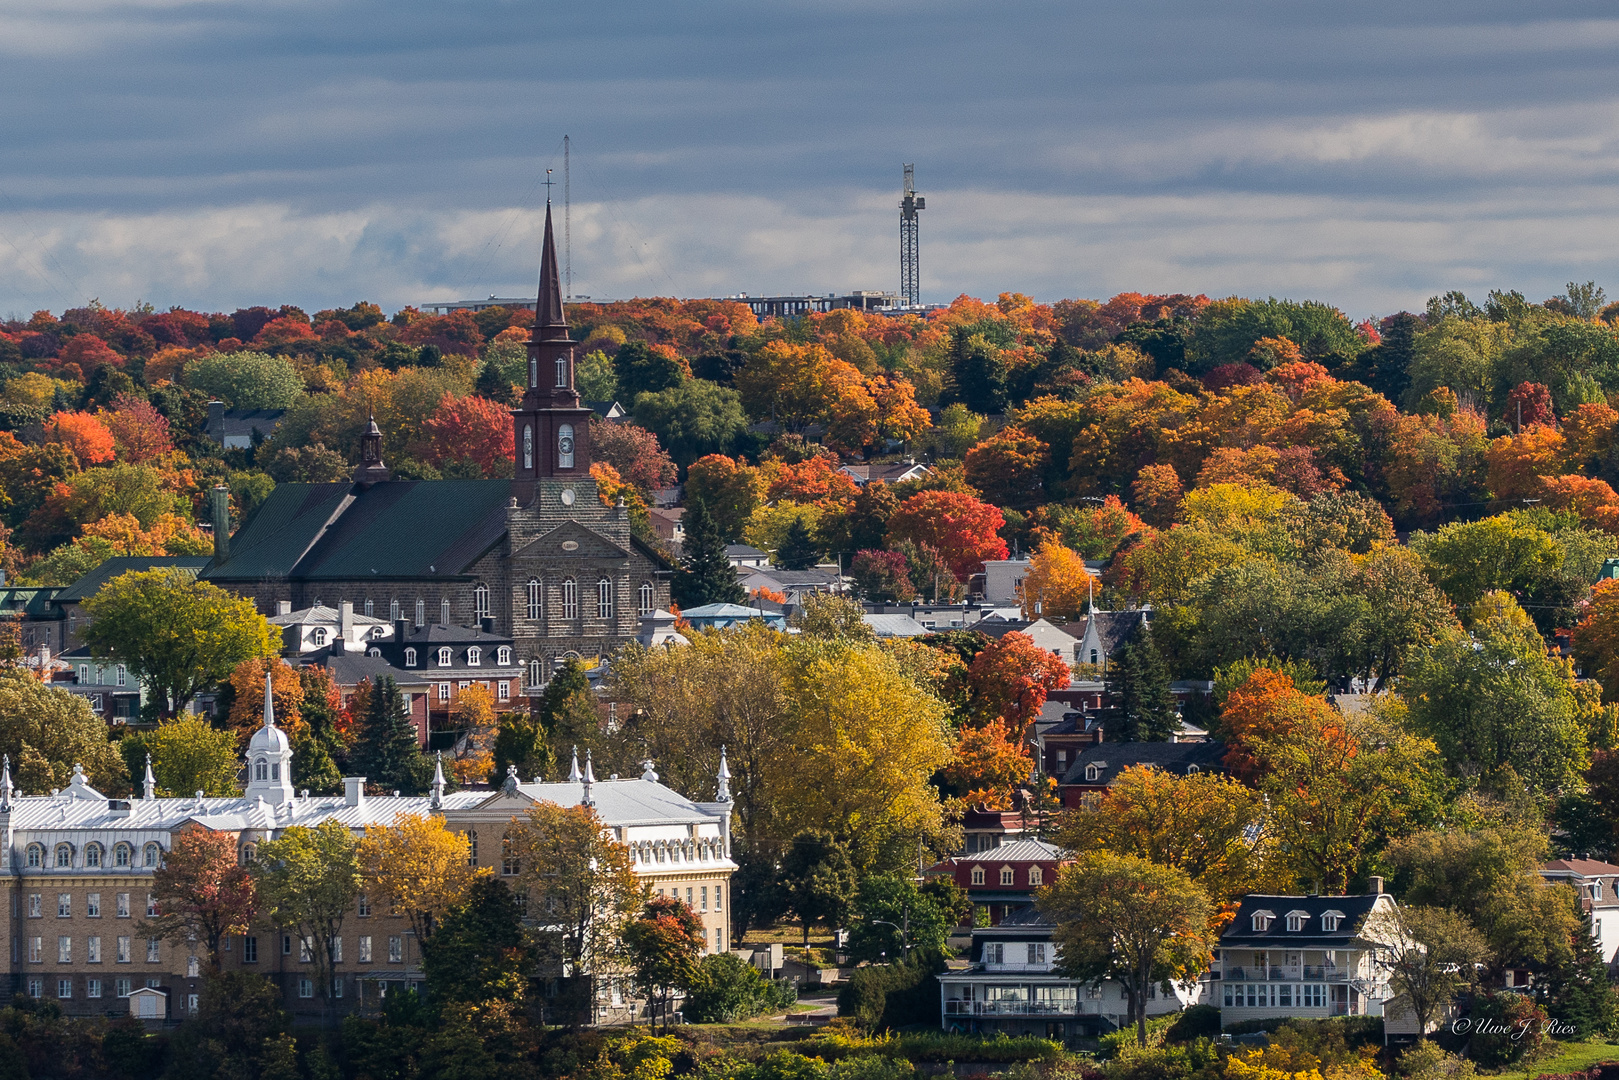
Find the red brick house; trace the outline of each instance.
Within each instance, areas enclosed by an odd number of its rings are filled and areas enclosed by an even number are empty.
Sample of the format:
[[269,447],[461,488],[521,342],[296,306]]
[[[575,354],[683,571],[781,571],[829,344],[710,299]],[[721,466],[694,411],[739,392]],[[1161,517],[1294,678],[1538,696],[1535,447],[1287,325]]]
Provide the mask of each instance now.
[[944,860],[926,870],[928,877],[949,877],[967,893],[974,906],[975,918],[980,910],[986,912],[990,925],[997,925],[1008,913],[1033,905],[1035,890],[1053,882],[1059,867],[1070,860],[1062,849],[1052,844],[1034,839],[1021,839],[989,849]]

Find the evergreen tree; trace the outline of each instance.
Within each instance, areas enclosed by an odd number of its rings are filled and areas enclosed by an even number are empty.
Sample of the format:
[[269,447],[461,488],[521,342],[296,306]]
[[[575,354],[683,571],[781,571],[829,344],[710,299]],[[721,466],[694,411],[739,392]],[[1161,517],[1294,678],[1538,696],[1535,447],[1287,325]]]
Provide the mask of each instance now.
[[427,759],[420,751],[417,733],[406,711],[403,699],[394,680],[384,675],[372,688],[352,755],[353,765],[372,783],[386,790],[397,790],[409,794],[420,794],[430,777],[431,769]]
[[775,562],[778,567],[785,570],[811,570],[819,560],[820,550],[800,517],[793,520],[780,546],[775,554]]
[[1107,738],[1112,741],[1167,741],[1179,728],[1179,719],[1171,691],[1167,667],[1147,625],[1144,622],[1109,664],[1107,681],[1109,694],[1114,698],[1113,718],[1108,723]]
[[553,750],[553,756],[559,759],[576,748],[582,753],[595,747],[599,730],[599,717],[596,694],[591,688],[584,665],[579,659],[570,657],[547,684],[541,700],[540,721],[543,737]]
[[684,609],[713,603],[744,603],[746,595],[726,554],[725,543],[716,524],[701,500],[692,500],[683,517],[685,534],[683,565],[673,574],[672,589],[675,601]]
[[338,700],[337,693],[325,668],[310,664],[298,671],[304,695],[298,712],[304,722],[293,741],[293,775],[295,785],[318,794],[335,794],[342,790],[342,775],[338,762],[344,752],[343,742],[337,726]]

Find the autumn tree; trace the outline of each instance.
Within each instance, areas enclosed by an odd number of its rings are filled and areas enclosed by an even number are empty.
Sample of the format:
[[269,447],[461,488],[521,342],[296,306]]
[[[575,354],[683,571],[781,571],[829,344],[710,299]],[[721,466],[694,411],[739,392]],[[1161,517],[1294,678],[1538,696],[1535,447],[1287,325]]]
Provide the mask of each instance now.
[[68,786],[76,766],[82,765],[89,783],[105,794],[127,792],[130,778],[123,761],[108,739],[108,725],[91,711],[87,699],[47,685],[24,668],[0,665],[0,752],[11,760],[14,780],[22,794],[42,795]]
[[1603,686],[1605,700],[1613,701],[1619,694],[1619,579],[1604,579],[1596,582],[1583,617],[1572,633],[1576,658],[1588,673],[1595,676]]
[[1013,792],[1017,785],[1030,780],[1034,765],[1026,747],[1012,737],[1002,717],[996,717],[981,726],[966,726],[961,729],[952,758],[942,772],[943,777],[968,803],[1001,810],[1013,810]]
[[1044,501],[1044,477],[1049,467],[1050,449],[1033,436],[1015,426],[1006,428],[967,452],[964,462],[967,480],[993,504],[1020,510],[1029,510]]
[[700,458],[689,467],[685,489],[688,504],[700,502],[708,509],[724,541],[740,540],[744,526],[762,500],[763,482],[756,468],[722,455],[715,454]]
[[1521,432],[1530,426],[1554,424],[1556,419],[1550,389],[1543,384],[1525,381],[1518,384],[1507,395],[1506,405],[1501,418],[1516,431]]
[[[127,749],[121,745],[132,776],[138,776],[148,753],[160,797],[185,797],[199,791],[210,797],[229,797],[239,794],[237,776],[241,768],[241,757],[236,736],[231,732],[214,728],[202,716],[186,715],[161,721],[155,729],[129,734],[120,742],[130,744]],[[140,756],[132,759],[131,751]]]
[[1055,884],[1036,897],[1039,909],[1057,924],[1054,936],[1059,950],[1058,969],[1068,977],[1088,982],[1115,979],[1128,999],[1129,1017],[1136,1025],[1139,1046],[1147,1045],[1146,1005],[1149,989],[1168,981],[1189,981],[1196,978],[1207,965],[1216,934],[1210,929],[1213,910],[1208,897],[1183,869],[1156,864],[1135,856],[1102,852],[1090,854],[1059,870]]
[[661,1013],[665,1031],[669,1025],[674,991],[690,989],[698,979],[698,962],[707,947],[706,931],[696,913],[679,898],[658,896],[648,900],[638,917],[629,921],[623,930],[623,945],[636,982],[647,994],[654,1007],[654,1024]]
[[[547,927],[537,940],[537,955],[550,971],[568,977],[592,980],[604,973],[603,966],[619,946],[624,927],[646,900],[648,888],[635,874],[628,847],[614,839],[592,807],[537,803],[509,827],[505,842],[518,862],[520,879],[532,909],[545,912]],[[584,1000],[595,1001],[594,988],[588,987]]]
[[427,941],[435,931],[437,921],[450,909],[461,903],[476,872],[469,864],[469,844],[464,834],[447,830],[441,817],[401,812],[390,825],[368,825],[358,844],[357,857],[371,901],[387,903],[389,910],[403,914],[409,921],[419,943]]
[[116,452],[114,436],[94,414],[79,412],[56,412],[46,424],[46,436],[49,441],[62,444],[71,451],[82,467],[112,462]]
[[1406,998],[1420,1031],[1427,1031],[1432,1020],[1461,990],[1476,983],[1476,968],[1489,954],[1485,940],[1464,916],[1445,908],[1407,904],[1389,906],[1371,914],[1365,932],[1383,944],[1378,957],[1386,965],[1392,989]]
[[473,395],[457,398],[447,393],[424,425],[430,447],[429,461],[440,469],[455,463],[469,463],[476,466],[485,478],[510,476],[514,459],[514,431],[509,410],[495,401]]
[[357,856],[358,844],[346,825],[329,818],[315,827],[289,826],[274,840],[261,843],[253,870],[261,909],[273,924],[296,933],[314,962],[322,1000],[330,1003],[341,929],[365,882]]
[[1028,727],[1039,714],[1050,692],[1069,686],[1070,674],[1067,664],[1053,652],[1039,648],[1028,635],[1013,630],[986,646],[973,659],[968,670],[971,713],[981,722],[999,716],[1020,743],[1026,735]]
[[1162,463],[1144,466],[1140,469],[1131,487],[1132,499],[1137,511],[1144,520],[1156,526],[1164,527],[1171,523],[1184,492],[1183,483],[1172,465]]
[[904,541],[930,546],[940,552],[958,581],[964,581],[972,574],[982,572],[984,560],[1005,559],[1009,550],[998,534],[1005,522],[1000,510],[967,494],[948,491],[924,491],[905,500],[889,520],[890,543]]
[[1045,617],[1064,619],[1078,618],[1087,612],[1094,593],[1094,581],[1080,554],[1054,539],[1041,542],[1032,557],[1021,586],[1022,617],[1029,620]]
[[173,450],[168,419],[146,400],[129,394],[120,394],[114,400],[111,408],[98,413],[99,418],[112,436],[119,458],[136,464],[159,458]]
[[459,692],[451,717],[451,725],[461,733],[449,763],[455,782],[462,785],[482,782],[490,776],[493,763],[493,748],[500,726],[500,716],[496,713],[493,693],[486,684],[476,683]]
[[608,423],[591,418],[590,437],[593,456],[612,465],[624,480],[644,492],[672,487],[677,478],[677,470],[674,462],[663,449],[653,433],[632,423]]
[[174,832],[168,852],[153,877],[152,889],[160,914],[144,923],[152,935],[176,942],[199,941],[206,950],[209,969],[220,971],[222,946],[226,938],[246,933],[252,924],[256,907],[255,881],[239,855],[236,835],[193,825]]
[[855,553],[849,572],[858,595],[867,601],[894,603],[908,602],[916,597],[916,590],[909,577],[907,560],[903,553],[883,550],[862,550]]
[[304,726],[301,714],[304,698],[304,688],[300,670],[277,657],[254,657],[237,665],[229,679],[232,695],[228,719],[231,728],[244,743],[263,723],[266,674],[270,676],[271,694],[277,726],[288,732],[290,738]]
[[211,583],[196,580],[180,569],[163,568],[150,571],[125,573],[107,582],[84,606],[93,620],[84,633],[94,655],[122,661],[153,693],[166,715],[176,715],[202,690],[228,677],[238,664],[248,659],[278,655],[281,639],[250,600],[237,598]]
[[1086,795],[1080,806],[1065,815],[1057,838],[1070,851],[1102,851],[1131,856],[1184,871],[1218,902],[1232,901],[1252,892],[1278,891],[1291,883],[1278,878],[1268,861],[1274,842],[1265,828],[1266,807],[1260,793],[1234,779],[1208,772],[1179,776],[1149,766],[1130,766],[1121,771],[1105,792]]

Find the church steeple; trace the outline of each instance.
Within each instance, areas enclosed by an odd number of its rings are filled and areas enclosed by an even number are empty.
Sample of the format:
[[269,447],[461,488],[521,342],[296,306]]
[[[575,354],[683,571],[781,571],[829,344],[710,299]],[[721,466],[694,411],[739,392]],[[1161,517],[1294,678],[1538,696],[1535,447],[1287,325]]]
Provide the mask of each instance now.
[[535,320],[527,346],[528,358],[527,385],[521,403],[514,413],[515,476],[519,481],[552,478],[588,477],[591,463],[588,422],[591,411],[582,405],[575,386],[575,343],[571,340],[564,307],[550,204],[547,200]]
[[368,419],[368,424],[361,437],[361,462],[356,468],[353,476],[354,484],[367,485],[388,480],[392,476],[382,459],[382,435],[372,414]]

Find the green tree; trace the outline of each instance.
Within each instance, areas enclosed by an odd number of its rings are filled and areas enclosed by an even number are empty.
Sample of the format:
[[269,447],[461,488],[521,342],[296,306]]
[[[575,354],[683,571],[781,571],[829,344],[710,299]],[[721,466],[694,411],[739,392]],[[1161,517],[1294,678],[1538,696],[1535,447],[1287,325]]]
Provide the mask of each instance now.
[[682,1007],[683,1018],[689,1023],[728,1023],[749,1019],[769,1009],[780,1009],[791,1005],[796,996],[791,984],[777,984],[765,979],[753,965],[733,953],[705,955],[697,966],[697,975]]
[[503,714],[492,748],[492,762],[491,783],[502,783],[513,767],[517,776],[525,778],[542,777],[552,772],[556,765],[555,757],[545,736],[545,729],[526,711],[514,711]]
[[902,960],[913,951],[936,952],[943,949],[956,922],[955,912],[942,906],[937,899],[917,887],[910,878],[900,874],[871,875],[860,882],[852,907],[853,918],[850,925],[849,956],[857,961]]
[[1415,534],[1411,539],[1412,549],[1420,555],[1434,581],[1457,606],[1465,608],[1493,590],[1521,590],[1560,569],[1563,554],[1554,538],[1521,515],[1508,513],[1472,522],[1460,522],[1442,527],[1436,534]]
[[303,723],[291,738],[293,754],[293,780],[297,787],[321,794],[340,793],[342,775],[337,762],[346,756],[346,745],[337,725],[341,699],[326,668],[316,665],[308,665],[297,669],[304,696],[299,711]]
[[254,870],[261,909],[274,925],[295,932],[315,963],[316,980],[323,1002],[330,1004],[336,960],[337,943],[347,914],[352,910],[363,885],[356,841],[348,827],[332,818],[314,827],[288,826],[277,839],[260,844]]
[[125,573],[111,580],[83,606],[94,620],[85,632],[85,640],[95,656],[120,661],[143,682],[168,716],[182,711],[199,692],[227,678],[242,661],[280,654],[281,637],[248,599],[240,599],[210,583],[197,580],[175,567]]
[[676,387],[689,376],[686,365],[677,358],[654,350],[644,342],[630,341],[619,347],[613,358],[613,370],[619,393],[633,401],[642,393],[653,393]]
[[600,722],[596,694],[591,688],[585,666],[578,658],[568,657],[547,683],[540,702],[539,718],[546,746],[556,749],[552,756],[558,759],[571,748],[573,752],[596,750],[601,742]]
[[616,401],[619,395],[619,388],[612,358],[600,350],[594,350],[583,357],[576,365],[575,384],[582,398],[588,401]]
[[463,900],[440,920],[432,936],[422,943],[422,966],[429,990],[436,1001],[477,1004],[495,1001],[521,1002],[532,967],[532,957],[517,902],[507,885],[497,877],[487,874],[476,877]]
[[120,794],[128,790],[128,773],[116,749],[109,743],[107,724],[92,712],[86,699],[43,683],[24,669],[12,666],[0,667],[0,752],[10,759],[17,788],[25,794],[42,794],[69,786],[75,766],[81,764],[91,785],[106,794]]
[[669,1027],[672,996],[676,990],[686,991],[696,983],[699,973],[698,962],[706,948],[706,930],[693,910],[678,898],[658,896],[650,899],[639,916],[624,927],[623,942],[627,959],[636,981],[654,1005],[654,1024],[661,1013],[665,1030]]
[[1110,663],[1108,669],[1108,690],[1117,702],[1118,722],[1109,724],[1108,734],[1111,741],[1167,741],[1179,730],[1180,722],[1170,688],[1169,672],[1148,628],[1144,622]]
[[288,1080],[298,1075],[290,1016],[281,1005],[282,991],[267,978],[247,971],[208,974],[203,981],[197,1014],[177,1029],[169,1042],[168,1063],[162,1076],[176,1080]]
[[1146,1002],[1149,987],[1194,977],[1205,968],[1215,937],[1209,927],[1213,909],[1208,897],[1183,870],[1157,865],[1139,857],[1104,853],[1091,854],[1060,870],[1055,884],[1037,899],[1039,909],[1057,923],[1055,938],[1059,948],[1059,969],[1068,977],[1093,982],[1106,978],[1116,979],[1125,991],[1140,1046],[1147,1045]]
[[808,829],[795,835],[781,862],[781,880],[785,886],[790,910],[801,923],[804,949],[808,953],[811,927],[818,924],[832,930],[846,923],[857,888],[855,872],[847,850],[827,831]]
[[954,399],[976,412],[995,414],[1004,412],[1008,403],[1008,394],[1006,364],[999,347],[982,333],[972,333],[978,327],[956,327],[952,332],[950,347],[950,366],[955,385]]
[[427,780],[428,760],[420,751],[419,738],[395,681],[389,676],[382,676],[371,689],[365,714],[360,723],[351,755],[352,766],[364,774],[368,781],[386,790],[396,790],[412,794],[418,793]]
[[692,501],[682,519],[685,528],[684,559],[675,573],[672,588],[675,600],[683,609],[713,603],[744,603],[747,594],[738,581],[736,571],[726,554],[726,546],[714,522],[701,501]]
[[746,435],[747,421],[738,392],[700,379],[686,379],[669,389],[639,395],[632,410],[636,424],[653,432],[675,462],[684,470],[699,458],[708,454],[727,453]]
[[183,371],[183,379],[188,386],[204,391],[226,403],[228,408],[241,410],[286,409],[304,392],[304,382],[293,363],[285,357],[247,351],[231,353],[213,353],[187,361]]
[[1548,656],[1544,642],[1532,622],[1508,595],[1492,592],[1472,608],[1473,632],[1448,631],[1411,660],[1399,686],[1414,730],[1434,740],[1451,771],[1486,787],[1499,786],[1507,769],[1541,795],[1554,796],[1576,785],[1587,764],[1585,732],[1580,721],[1581,705],[1569,661]]
[[774,564],[781,569],[797,571],[812,569],[821,557],[822,549],[811,536],[801,517],[794,517],[780,546],[774,554]]
[[239,793],[237,775],[242,765],[234,732],[214,728],[206,720],[196,716],[182,716],[161,722],[154,730],[128,733],[119,744],[131,776],[143,776],[148,753],[160,797],[186,797],[200,790],[209,797],[229,797]]
[[805,637],[833,640],[840,639],[868,643],[876,642],[876,634],[865,621],[865,610],[859,602],[849,597],[830,593],[812,592],[803,597],[802,611],[795,616],[795,625]]

